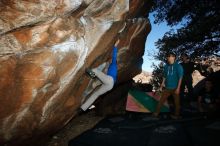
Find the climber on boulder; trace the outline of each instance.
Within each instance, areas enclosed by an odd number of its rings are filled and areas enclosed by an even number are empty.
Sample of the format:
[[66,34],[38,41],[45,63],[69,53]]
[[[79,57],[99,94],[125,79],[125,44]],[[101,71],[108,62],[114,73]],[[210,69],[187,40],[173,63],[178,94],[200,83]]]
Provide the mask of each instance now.
[[111,90],[116,82],[117,78],[117,48],[119,41],[118,39],[113,48],[112,57],[112,61],[108,68],[107,74],[106,74],[99,70],[95,68],[93,69],[86,69],[86,72],[92,79],[97,78],[102,82],[102,84],[100,88],[93,93],[92,94],[81,106],[80,109],[82,111],[86,111],[93,103],[97,98],[110,90]]

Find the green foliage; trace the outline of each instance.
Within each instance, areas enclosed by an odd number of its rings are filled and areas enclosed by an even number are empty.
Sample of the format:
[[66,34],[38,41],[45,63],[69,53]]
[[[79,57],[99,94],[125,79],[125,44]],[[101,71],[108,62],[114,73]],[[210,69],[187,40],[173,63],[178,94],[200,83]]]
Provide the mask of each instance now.
[[183,27],[178,29],[176,32],[172,31],[172,30],[166,33],[163,38],[157,41],[156,45],[159,50],[159,53],[156,58],[160,60],[164,60],[164,55],[169,51],[173,51],[177,53],[177,55],[182,53],[186,53],[191,54],[192,57],[195,58],[199,56],[207,56],[218,53],[220,51],[219,46],[220,48],[220,1],[216,0],[198,0],[200,1],[192,0],[156,0],[153,9],[151,10],[155,12],[155,23],[159,23],[164,21],[168,21],[167,22],[169,26],[173,26],[183,22]]
[[[166,21],[169,26],[174,26],[178,24],[182,24],[182,27],[176,30],[177,31],[172,30],[168,32],[164,35],[162,39],[160,39],[156,42],[156,46],[159,51],[155,58],[161,61],[165,61],[165,57],[167,53],[171,51],[176,53],[178,57],[179,56],[184,53],[186,53],[190,55],[192,59],[206,57],[211,55],[215,55],[219,56],[220,50],[220,1],[218,0],[155,0],[154,5],[151,12],[154,12],[155,22],[153,23],[160,23]],[[162,79],[162,74],[161,76],[162,69],[162,65],[156,66],[154,64],[154,69],[153,74],[154,78],[152,81],[155,87],[158,87],[158,82],[160,83]]]
[[154,69],[152,75],[153,75],[153,79],[151,81],[152,86],[153,85],[156,90],[160,87],[160,84],[162,80],[163,76],[163,68],[164,64],[162,63],[161,62],[158,66],[154,64],[153,65]]

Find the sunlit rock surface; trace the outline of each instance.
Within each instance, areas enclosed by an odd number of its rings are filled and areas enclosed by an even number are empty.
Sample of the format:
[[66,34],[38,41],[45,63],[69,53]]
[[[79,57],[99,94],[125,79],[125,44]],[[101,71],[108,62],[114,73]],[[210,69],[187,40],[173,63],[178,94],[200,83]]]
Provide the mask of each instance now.
[[92,80],[85,75],[84,70],[88,67],[92,68],[100,66],[103,70],[107,67],[111,54],[111,50],[114,43],[121,35],[120,40],[118,56],[118,65],[119,69],[118,84],[130,79],[141,72],[142,57],[144,52],[144,46],[146,38],[150,30],[150,25],[147,18],[151,4],[150,1],[134,0],[57,0],[0,0],[0,104],[0,145],[7,143],[7,145],[13,145],[22,144],[24,140],[31,138],[36,139],[42,135],[53,133],[63,127],[70,119],[74,117],[82,101],[94,88]]

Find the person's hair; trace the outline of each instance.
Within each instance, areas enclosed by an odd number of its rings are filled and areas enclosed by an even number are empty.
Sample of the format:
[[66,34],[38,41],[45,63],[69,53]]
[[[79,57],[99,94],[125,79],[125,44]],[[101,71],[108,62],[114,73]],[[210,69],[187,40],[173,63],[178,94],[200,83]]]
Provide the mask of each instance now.
[[168,57],[172,56],[176,58],[176,54],[173,52],[168,52],[166,56],[167,57]]

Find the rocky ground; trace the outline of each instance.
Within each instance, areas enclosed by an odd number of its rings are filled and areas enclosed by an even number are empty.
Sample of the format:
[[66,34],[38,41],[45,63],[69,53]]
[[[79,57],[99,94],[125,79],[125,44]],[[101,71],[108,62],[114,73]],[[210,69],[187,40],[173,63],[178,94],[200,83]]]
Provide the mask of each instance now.
[[72,119],[64,128],[52,137],[50,141],[49,141],[47,146],[68,146],[68,141],[81,134],[87,130],[90,129],[95,126],[98,122],[104,118],[103,116],[97,116],[94,110],[89,112],[85,113]]

